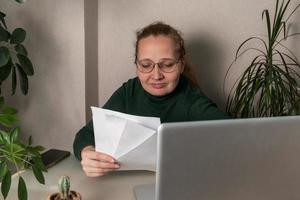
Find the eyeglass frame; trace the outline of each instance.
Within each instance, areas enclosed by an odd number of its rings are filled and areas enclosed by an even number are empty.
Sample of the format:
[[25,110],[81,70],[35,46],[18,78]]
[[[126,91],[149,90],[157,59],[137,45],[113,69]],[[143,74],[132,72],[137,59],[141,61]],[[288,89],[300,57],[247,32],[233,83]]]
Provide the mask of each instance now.
[[177,61],[174,60],[176,59],[170,59],[168,60],[173,60],[175,61],[172,66],[173,67],[174,65],[174,69],[173,70],[169,72],[165,72],[160,65],[162,62],[163,64],[163,61],[157,62],[156,63],[149,59],[149,61],[153,62],[152,63],[152,67],[150,71],[148,72],[141,71],[138,65],[140,64],[140,60],[136,60],[135,63],[138,70],[142,73],[151,73],[154,69],[156,65],[158,66],[159,70],[160,70],[165,73],[170,73],[174,72],[174,71],[176,68],[178,63],[181,62],[181,59],[177,59]]

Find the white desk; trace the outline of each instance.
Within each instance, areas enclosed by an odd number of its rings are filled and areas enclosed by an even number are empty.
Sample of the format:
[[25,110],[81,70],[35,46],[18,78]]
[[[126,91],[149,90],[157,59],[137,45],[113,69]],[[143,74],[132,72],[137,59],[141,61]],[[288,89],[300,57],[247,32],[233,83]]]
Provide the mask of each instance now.
[[[45,185],[40,184],[34,177],[32,171],[25,171],[22,175],[26,182],[28,191],[28,200],[44,200],[48,195],[57,191],[57,184],[61,175],[69,175],[71,182],[71,189],[80,192],[84,200],[135,200],[133,189],[135,185],[151,183],[155,183],[155,173],[146,171],[124,171],[114,172],[104,176],[103,177],[93,178],[86,177],[81,168],[80,162],[72,155],[70,157],[60,162],[54,166],[48,169],[48,173],[45,173]],[[18,178],[14,176],[11,188],[8,198],[8,200],[17,200],[17,190]]]

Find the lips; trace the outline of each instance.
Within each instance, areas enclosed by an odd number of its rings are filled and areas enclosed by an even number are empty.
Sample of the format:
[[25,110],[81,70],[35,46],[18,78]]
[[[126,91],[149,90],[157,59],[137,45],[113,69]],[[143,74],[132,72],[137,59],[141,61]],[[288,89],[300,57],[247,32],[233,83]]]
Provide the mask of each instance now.
[[153,84],[149,84],[154,88],[156,89],[160,89],[164,87],[165,87],[166,84],[164,83],[151,83]]

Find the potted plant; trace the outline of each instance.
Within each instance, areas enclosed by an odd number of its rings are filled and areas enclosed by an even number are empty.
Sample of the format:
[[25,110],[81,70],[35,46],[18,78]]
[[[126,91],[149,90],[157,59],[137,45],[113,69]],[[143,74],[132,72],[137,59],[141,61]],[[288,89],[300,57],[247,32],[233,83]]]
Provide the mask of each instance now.
[[[273,18],[272,20],[268,9],[263,10],[262,15],[263,20],[266,20],[267,34],[266,38],[255,36],[246,39],[237,49],[234,60],[227,71],[224,81],[224,85],[230,71],[240,57],[251,52],[252,59],[242,74],[235,82],[229,93],[227,101],[226,111],[234,117],[258,117],[281,116],[295,114],[299,114],[299,79],[300,75],[298,70],[300,66],[296,57],[288,47],[283,43],[290,38],[299,35],[299,33],[288,34],[288,22],[300,5],[296,5],[289,13],[290,0],[286,1],[276,0],[276,4]],[[249,46],[250,42],[256,42],[256,46]]]
[[0,116],[1,120],[0,122],[3,127],[0,131],[0,172],[1,192],[4,199],[6,199],[10,189],[11,184],[12,172],[16,171],[18,178],[18,199],[27,200],[27,191],[26,184],[22,176],[21,171],[27,169],[32,169],[35,177],[40,183],[44,184],[45,182],[44,177],[42,171],[46,172],[46,169],[41,159],[41,152],[45,149],[41,146],[32,146],[32,139],[33,138],[29,137],[28,141],[25,145],[19,138],[20,134],[20,128],[7,123],[11,123],[12,119],[16,119],[16,109],[3,105],[3,98],[1,98],[0,107],[1,111]]
[[[0,95],[0,172],[1,192],[4,199],[6,199],[10,190],[12,174],[16,171],[18,178],[18,199],[27,200],[27,191],[26,184],[20,172],[25,169],[31,169],[33,172],[35,177],[40,183],[44,184],[44,177],[42,172],[47,170],[46,169],[41,159],[41,152],[45,149],[41,146],[32,146],[32,137],[29,137],[28,142],[25,143],[20,140],[20,129],[18,125],[19,120],[16,109],[5,105],[4,101],[4,97]],[[11,74],[11,91],[12,95],[16,93],[17,79],[17,75],[19,78],[19,83],[21,90],[25,96],[28,92],[28,76],[32,76],[34,74],[33,65],[28,57],[28,53],[23,43],[26,36],[26,31],[21,28],[17,28],[10,32],[5,21],[6,14],[0,11],[0,94],[1,95],[1,89],[2,83],[6,81]],[[17,2],[21,3],[25,0],[14,0]]]
[[80,193],[70,190],[70,178],[67,176],[62,176],[60,179],[58,184],[59,192],[53,194],[48,197],[47,200],[81,200],[81,196]]

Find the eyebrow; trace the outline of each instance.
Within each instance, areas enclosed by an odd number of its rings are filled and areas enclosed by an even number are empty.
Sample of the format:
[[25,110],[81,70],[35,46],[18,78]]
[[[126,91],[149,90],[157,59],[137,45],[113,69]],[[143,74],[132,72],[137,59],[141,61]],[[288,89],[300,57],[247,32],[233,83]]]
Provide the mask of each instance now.
[[[158,61],[160,62],[164,61],[168,61],[177,60],[175,58],[163,58]],[[144,58],[146,59],[140,59],[142,60],[137,59],[140,61],[149,61],[154,62],[154,61],[148,58]]]

